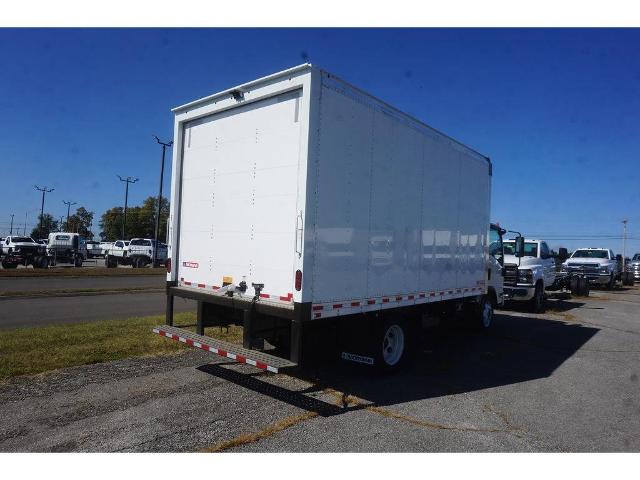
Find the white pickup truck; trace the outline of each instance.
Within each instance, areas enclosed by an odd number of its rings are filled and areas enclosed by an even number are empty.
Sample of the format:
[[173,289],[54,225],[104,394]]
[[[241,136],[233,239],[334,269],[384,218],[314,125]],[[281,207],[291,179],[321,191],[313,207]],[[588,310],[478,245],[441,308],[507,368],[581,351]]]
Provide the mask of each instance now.
[[34,268],[49,268],[48,259],[46,255],[46,246],[38,243],[30,237],[18,236],[6,236],[0,245],[0,254],[2,267],[6,269],[16,268],[20,264],[27,266],[32,264]]
[[[131,265],[135,268],[141,268],[153,263],[155,244],[155,239],[135,238],[130,241],[124,241],[120,240],[115,242],[113,247],[105,257],[106,267],[111,268],[115,267],[119,264],[124,265]],[[156,261],[164,266],[167,260],[167,246],[159,241]]]
[[614,287],[617,279],[620,273],[618,263],[612,250],[603,248],[580,248],[575,250],[567,260],[562,265],[562,272],[571,273],[579,273],[585,276],[591,284],[596,284],[605,286],[610,289]]
[[545,308],[545,290],[554,284],[556,277],[554,257],[546,242],[542,240],[530,239],[524,239],[524,254],[519,258],[515,256],[516,243],[515,239],[504,240],[504,263],[505,267],[504,288],[505,297],[509,300],[530,302],[531,310],[537,313],[543,312]]

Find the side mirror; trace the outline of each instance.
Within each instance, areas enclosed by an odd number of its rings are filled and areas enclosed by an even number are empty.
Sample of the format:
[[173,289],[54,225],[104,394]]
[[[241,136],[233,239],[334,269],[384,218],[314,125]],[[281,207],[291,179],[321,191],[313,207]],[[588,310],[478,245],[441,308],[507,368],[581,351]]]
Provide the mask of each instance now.
[[568,257],[568,250],[565,248],[564,247],[560,247],[558,253],[558,257],[561,262],[564,262]]
[[525,239],[521,236],[517,236],[515,240],[515,257],[519,258],[524,256]]

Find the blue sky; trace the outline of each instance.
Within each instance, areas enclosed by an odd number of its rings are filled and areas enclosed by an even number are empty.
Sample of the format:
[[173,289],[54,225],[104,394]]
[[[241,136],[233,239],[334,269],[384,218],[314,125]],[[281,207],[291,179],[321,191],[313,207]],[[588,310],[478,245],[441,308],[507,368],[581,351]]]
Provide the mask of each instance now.
[[545,235],[554,247],[605,246],[621,252],[621,239],[563,240],[570,236],[607,235],[621,237],[623,217],[629,218],[629,251],[640,251],[640,30],[604,29],[373,29],[0,29],[0,234],[8,233],[10,214],[14,212],[16,224],[23,224],[26,211],[29,230],[40,210],[40,197],[33,184],[56,188],[47,198],[45,210],[57,217],[67,214],[63,200],[75,201],[100,215],[108,208],[123,203],[124,190],[115,174],[137,176],[141,180],[130,189],[130,204],[137,204],[158,190],[160,149],[151,134],[170,140],[173,120],[170,108],[213,92],[308,61],[319,65],[491,157],[494,164],[492,219],[523,233]]

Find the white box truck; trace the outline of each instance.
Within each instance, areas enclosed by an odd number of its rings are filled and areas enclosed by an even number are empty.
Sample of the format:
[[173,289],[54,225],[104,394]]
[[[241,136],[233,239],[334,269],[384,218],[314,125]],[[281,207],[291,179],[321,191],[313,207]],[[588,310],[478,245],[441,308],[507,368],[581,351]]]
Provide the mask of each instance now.
[[[274,372],[299,366],[326,350],[344,359],[392,370],[406,360],[415,332],[427,315],[464,311],[482,327],[489,327],[494,307],[502,302],[501,228],[489,228],[492,166],[488,158],[317,67],[304,64],[174,108],[175,117],[167,285],[167,325],[154,328],[154,333]],[[172,325],[174,297],[194,298],[199,303],[196,334]],[[244,325],[243,346],[229,344],[204,335],[204,327],[232,324]]]

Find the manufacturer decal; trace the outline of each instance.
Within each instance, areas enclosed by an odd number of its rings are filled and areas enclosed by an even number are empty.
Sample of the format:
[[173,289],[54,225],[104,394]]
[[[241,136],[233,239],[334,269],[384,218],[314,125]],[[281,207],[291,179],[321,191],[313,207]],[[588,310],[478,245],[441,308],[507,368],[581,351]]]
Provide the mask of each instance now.
[[199,266],[200,265],[196,262],[184,262],[181,264],[185,267],[190,268],[196,268],[196,270]]
[[367,364],[368,365],[373,365],[374,363],[374,358],[359,355],[346,352],[342,352],[341,355],[342,359],[359,363]]

